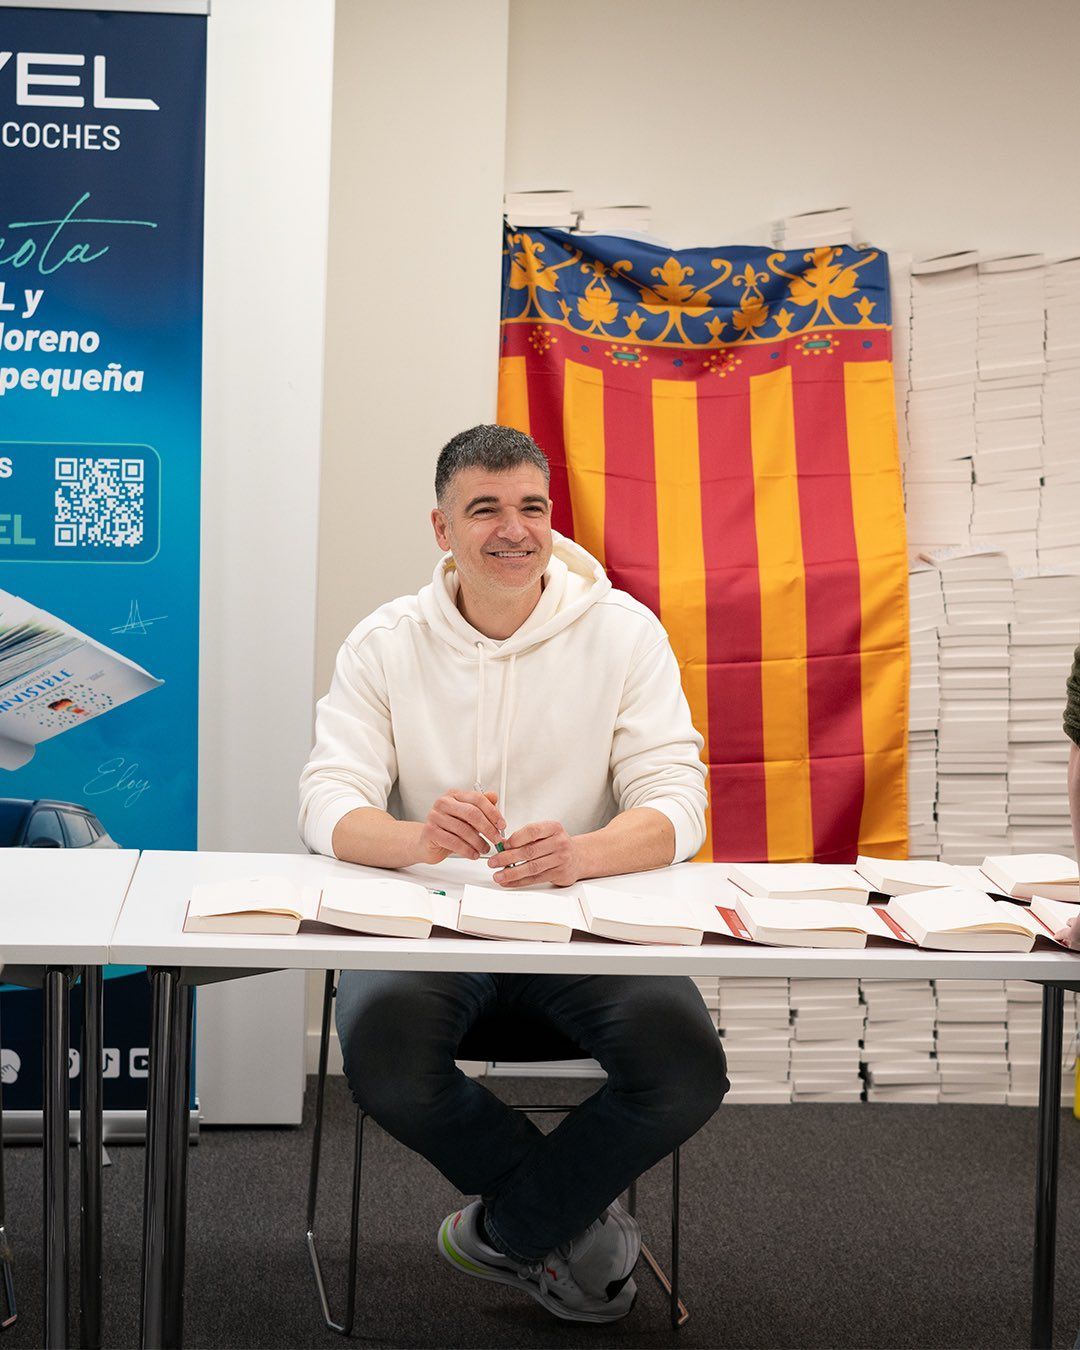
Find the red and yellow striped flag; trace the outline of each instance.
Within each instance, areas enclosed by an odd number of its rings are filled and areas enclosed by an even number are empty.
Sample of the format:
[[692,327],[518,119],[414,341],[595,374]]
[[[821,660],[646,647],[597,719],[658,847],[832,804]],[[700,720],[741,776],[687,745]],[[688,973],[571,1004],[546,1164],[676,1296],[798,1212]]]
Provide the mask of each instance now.
[[703,859],[852,861],[857,852],[904,857],[907,848],[906,751],[909,658],[906,541],[896,438],[886,258],[875,250],[833,247],[791,253],[743,247],[677,253],[615,237],[577,237],[557,231],[507,231],[505,251],[498,418],[531,434],[551,459],[554,525],[602,560],[612,581],[655,610],[669,633],[709,768],[710,811]]

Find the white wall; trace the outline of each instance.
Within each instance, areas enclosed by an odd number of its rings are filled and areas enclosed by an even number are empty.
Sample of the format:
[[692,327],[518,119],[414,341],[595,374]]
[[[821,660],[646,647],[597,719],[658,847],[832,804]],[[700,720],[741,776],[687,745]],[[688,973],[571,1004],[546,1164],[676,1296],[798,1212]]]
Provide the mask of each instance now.
[[333,150],[323,446],[324,476],[320,524],[317,685],[326,689],[337,647],[357,621],[386,600],[418,588],[429,578],[438,554],[427,517],[434,500],[432,482],[437,451],[457,430],[495,417],[507,55],[507,0],[394,0],[339,0],[335,57]]
[[644,202],[654,206],[654,233],[675,246],[766,242],[766,223],[783,214],[840,204],[853,206],[860,236],[888,247],[1076,250],[1080,242],[1080,179],[1072,170],[1080,112],[1075,56],[1080,48],[1080,7],[1071,0],[1032,0],[1020,12],[1010,0],[912,0],[896,5],[858,0],[774,0],[768,5],[698,0],[512,0],[507,138],[507,189],[570,186],[581,203]]
[[[199,844],[202,849],[297,851],[296,780],[309,749],[315,644],[315,605],[334,0],[214,0],[208,31],[208,77],[200,720]],[[199,991],[199,1094],[207,1121],[298,1119],[303,1067],[304,976],[290,972]]]

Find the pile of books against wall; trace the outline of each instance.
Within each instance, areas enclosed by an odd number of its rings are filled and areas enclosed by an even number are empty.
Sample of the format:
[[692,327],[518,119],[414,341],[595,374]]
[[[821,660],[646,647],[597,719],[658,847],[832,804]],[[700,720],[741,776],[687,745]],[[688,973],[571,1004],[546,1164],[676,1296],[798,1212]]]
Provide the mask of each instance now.
[[1046,372],[1042,389],[1043,475],[1037,543],[1040,568],[1080,567],[1080,456],[1076,453],[1080,440],[1080,257],[1057,261],[1048,267],[1046,281]]
[[908,797],[909,857],[917,859],[939,859],[941,852],[936,821],[938,732],[940,717],[939,630],[946,624],[940,571],[924,559],[912,563],[909,579],[910,629],[910,670],[908,773]]
[[577,206],[574,191],[567,189],[548,189],[505,193],[503,204],[504,216],[513,228],[547,228],[562,229],[582,234],[607,234],[646,237],[652,226],[652,207],[641,204],[596,205]]
[[840,1102],[861,1100],[863,1083],[860,1074],[860,1048],[866,1017],[866,1008],[860,1003],[858,979],[790,978],[790,1001],[793,1019],[793,1037],[791,1049],[791,1075],[794,1101]]
[[773,221],[772,243],[779,248],[790,249],[808,249],[825,247],[829,245],[851,245],[855,243],[853,213],[850,207],[832,207],[789,216]]
[[929,1104],[938,1101],[938,1068],[933,1054],[935,1045],[936,1004],[932,982],[928,980],[864,980],[860,981],[862,996],[867,1012],[862,1053],[868,1101],[899,1102]]
[[793,1086],[791,1078],[792,1046],[789,981],[784,978],[750,978],[718,981],[715,1021],[725,1049],[731,1086],[727,1100],[733,1104],[765,1104],[792,1101]]

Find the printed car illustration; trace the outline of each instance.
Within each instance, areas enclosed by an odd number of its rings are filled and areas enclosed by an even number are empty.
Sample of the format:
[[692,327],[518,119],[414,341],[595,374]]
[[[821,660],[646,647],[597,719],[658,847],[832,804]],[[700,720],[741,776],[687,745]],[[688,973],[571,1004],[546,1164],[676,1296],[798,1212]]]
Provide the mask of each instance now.
[[0,797],[0,847],[95,848],[119,848],[119,844],[111,838],[98,818],[86,808],[75,803],[46,799],[32,800]]

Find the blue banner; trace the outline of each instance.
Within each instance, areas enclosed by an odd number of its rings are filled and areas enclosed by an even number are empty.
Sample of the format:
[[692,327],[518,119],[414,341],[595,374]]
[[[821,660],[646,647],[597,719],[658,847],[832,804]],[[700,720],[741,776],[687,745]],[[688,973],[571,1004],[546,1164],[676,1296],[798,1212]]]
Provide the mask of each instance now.
[[[195,848],[196,836],[202,277],[206,18],[188,15],[0,8],[0,846]],[[144,974],[117,969],[107,988],[106,1108],[139,1107],[145,1103],[148,993]],[[39,1034],[34,995],[6,992],[2,1009],[5,1106],[39,1105]]]

